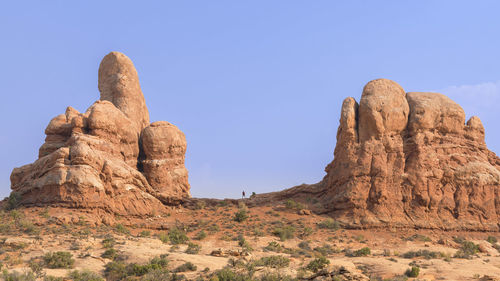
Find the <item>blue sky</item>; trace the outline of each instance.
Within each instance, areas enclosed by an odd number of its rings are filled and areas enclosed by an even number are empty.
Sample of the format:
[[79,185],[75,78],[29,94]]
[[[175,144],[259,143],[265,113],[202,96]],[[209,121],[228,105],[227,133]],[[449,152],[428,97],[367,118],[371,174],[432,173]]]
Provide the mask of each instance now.
[[0,196],[7,196],[10,191],[9,175],[13,167],[29,163],[36,159],[39,147],[44,141],[44,130],[51,118],[64,112],[67,105],[83,111],[99,98],[97,72],[100,59],[110,51],[121,51],[130,57],[136,65],[152,121],[165,120],[173,123],[186,133],[188,144],[187,162],[193,197],[238,197],[243,189],[260,193],[318,181],[324,176],[324,167],[332,160],[341,103],[345,97],[352,96],[359,100],[364,83],[376,78],[388,78],[396,81],[407,91],[439,91],[448,95],[464,107],[467,116],[478,115],[486,127],[488,148],[500,152],[500,141],[498,105],[500,101],[500,16],[500,1],[189,1],[3,1],[0,5],[0,61],[0,89],[2,100],[0,104]]

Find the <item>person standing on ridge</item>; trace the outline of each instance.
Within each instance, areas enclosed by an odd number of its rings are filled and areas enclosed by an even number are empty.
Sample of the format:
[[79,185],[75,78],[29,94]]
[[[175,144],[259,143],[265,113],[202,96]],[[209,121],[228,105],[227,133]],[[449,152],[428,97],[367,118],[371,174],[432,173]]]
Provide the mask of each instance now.
[[246,194],[245,196],[245,191],[243,189],[242,194],[242,198],[245,198]]

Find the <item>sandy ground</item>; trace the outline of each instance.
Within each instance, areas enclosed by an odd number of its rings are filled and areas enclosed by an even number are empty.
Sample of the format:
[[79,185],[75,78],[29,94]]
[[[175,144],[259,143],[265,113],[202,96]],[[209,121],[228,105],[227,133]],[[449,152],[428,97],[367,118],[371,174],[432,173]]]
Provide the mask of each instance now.
[[[251,262],[267,256],[280,255],[290,258],[289,266],[278,269],[259,267],[256,272],[277,271],[295,277],[312,260],[320,255],[314,248],[327,245],[333,250],[325,256],[330,261],[329,270],[342,266],[354,274],[375,280],[388,279],[403,275],[411,266],[421,267],[417,280],[500,280],[500,252],[487,239],[493,237],[500,239],[500,233],[468,232],[447,232],[435,230],[393,229],[358,230],[320,228],[317,224],[326,221],[326,217],[311,215],[298,215],[297,210],[272,207],[252,208],[248,210],[249,217],[242,222],[234,222],[234,214],[239,209],[235,206],[223,206],[219,208],[202,208],[198,210],[173,210],[168,216],[152,218],[155,226],[162,225],[161,230],[140,226],[125,219],[119,226],[90,226],[83,221],[77,224],[61,224],[52,218],[60,214],[60,210],[26,210],[20,219],[7,212],[2,213],[2,225],[12,226],[0,234],[1,248],[0,260],[5,270],[22,272],[28,270],[30,259],[40,257],[49,252],[64,251],[70,252],[75,260],[74,269],[43,269],[47,275],[65,277],[70,270],[87,269],[103,275],[104,266],[113,260],[101,257],[106,249],[101,241],[112,236],[117,243],[113,246],[127,263],[145,264],[155,257],[166,255],[169,262],[169,269],[174,269],[188,261],[197,266],[196,271],[182,273],[189,279],[193,279],[204,271],[210,273],[228,266],[233,261]],[[157,236],[162,233],[166,234],[173,227],[185,230],[190,241],[202,247],[197,254],[185,254],[186,244],[175,246],[170,242],[164,243]],[[458,238],[480,245],[480,250],[468,259],[453,257],[461,246]],[[263,250],[273,240],[288,249],[299,250],[306,241],[309,249],[301,254],[280,253]],[[288,226],[294,229],[293,238],[282,241],[274,232],[277,228]],[[423,257],[403,258],[404,253],[420,250],[435,252],[437,256],[429,259]],[[356,257],[349,256],[349,252],[358,250],[364,247],[370,248],[370,255]],[[246,254],[236,238],[241,234],[252,249]],[[31,233],[18,226],[21,219],[24,223],[31,221],[36,230]],[[202,230],[208,235],[202,240],[194,239]],[[213,250],[220,250],[227,255],[215,256]]]

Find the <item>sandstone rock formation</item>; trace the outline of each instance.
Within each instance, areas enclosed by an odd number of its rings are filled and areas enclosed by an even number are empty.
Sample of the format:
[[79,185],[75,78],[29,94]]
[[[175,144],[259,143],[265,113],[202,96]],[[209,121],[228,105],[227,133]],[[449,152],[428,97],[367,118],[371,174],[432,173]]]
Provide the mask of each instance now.
[[165,208],[165,204],[174,203],[183,198],[190,197],[187,171],[184,165],[186,142],[184,134],[172,124],[160,121],[149,124],[149,115],[139,83],[137,73],[130,59],[121,53],[113,52],[104,57],[99,68],[99,79],[98,86],[102,96],[84,114],[69,106],[65,113],[57,116],[51,120],[45,131],[47,137],[39,152],[39,158],[33,163],[14,169],[11,175],[11,189],[22,197],[20,203],[27,206],[48,205],[76,208],[97,209],[116,214],[141,216],[161,213]]
[[383,78],[370,82],[365,86],[359,104],[352,97],[343,101],[333,161],[324,170],[328,173],[320,183],[313,185],[303,185],[280,192],[258,196],[255,201],[268,202],[272,200],[315,198],[321,204],[311,205],[316,212],[329,214],[346,225],[353,227],[381,227],[386,226],[448,229],[500,230],[500,158],[487,149],[484,139],[485,134],[483,125],[478,117],[472,117],[466,123],[464,109],[444,95],[436,93],[407,93],[395,82]]

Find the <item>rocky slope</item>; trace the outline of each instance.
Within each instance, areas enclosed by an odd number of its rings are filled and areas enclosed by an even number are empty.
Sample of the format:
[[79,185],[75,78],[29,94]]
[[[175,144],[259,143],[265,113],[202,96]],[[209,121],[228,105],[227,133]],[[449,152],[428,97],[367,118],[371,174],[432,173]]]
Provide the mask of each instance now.
[[460,106],[442,94],[434,93],[407,93],[395,82],[379,78],[365,85],[359,105],[352,97],[343,101],[333,161],[324,170],[328,173],[320,183],[313,185],[303,185],[280,192],[260,195],[255,198],[256,203],[294,198],[298,200],[319,201],[311,206],[315,211],[328,214],[352,227],[381,227],[385,226],[450,229],[500,230],[500,159],[492,152],[487,149],[484,139],[484,129],[479,117],[472,117],[465,123],[465,113]]
[[98,87],[101,93],[100,98],[83,114],[71,107],[67,108],[65,113],[57,116],[51,120],[45,131],[46,139],[39,151],[39,158],[33,163],[14,169],[11,175],[11,188],[20,198],[20,204],[27,206],[58,206],[74,208],[95,209],[115,214],[136,216],[157,214],[163,212],[166,204],[172,204],[183,198],[190,197],[187,171],[184,165],[186,142],[184,134],[175,126],[167,122],[162,121],[149,124],[149,115],[136,71],[131,60],[122,53],[113,52],[104,57],[99,68]]

